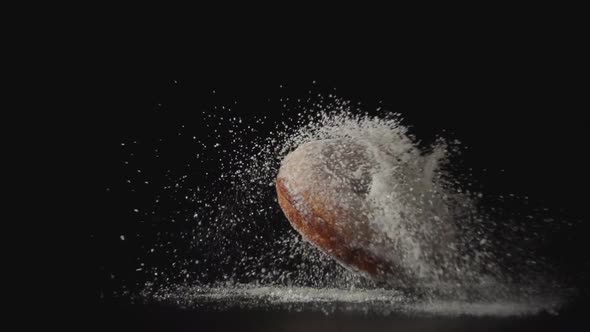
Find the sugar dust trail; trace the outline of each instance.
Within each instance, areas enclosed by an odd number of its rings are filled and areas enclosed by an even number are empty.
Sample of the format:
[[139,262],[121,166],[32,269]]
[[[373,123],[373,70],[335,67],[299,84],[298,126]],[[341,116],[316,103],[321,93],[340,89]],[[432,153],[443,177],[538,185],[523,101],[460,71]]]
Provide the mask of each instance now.
[[[482,193],[469,189],[469,176],[454,169],[453,162],[461,157],[461,143],[440,137],[430,144],[425,144],[411,134],[398,113],[382,112],[376,116],[364,112],[359,105],[334,97],[319,96],[285,107],[289,116],[269,127],[265,117],[244,118],[233,114],[229,108],[203,114],[204,125],[212,134],[205,139],[195,140],[195,150],[186,174],[167,171],[165,181],[150,207],[141,210],[146,217],[157,216],[160,223],[155,234],[139,253],[137,271],[143,276],[139,291],[128,289],[120,293],[139,301],[171,303],[184,307],[205,307],[223,310],[231,307],[299,310],[371,312],[390,314],[504,316],[535,314],[541,312],[555,313],[566,302],[568,290],[554,280],[550,264],[526,248],[530,241],[521,240],[524,234],[536,241],[542,241],[543,233],[530,231],[534,226],[497,218],[481,203]],[[392,283],[372,280],[342,266],[307,242],[289,226],[277,203],[274,182],[283,158],[298,147],[311,141],[347,139],[387,153],[375,153],[375,166],[367,176],[370,193],[366,200],[372,205],[371,225],[394,243],[395,250],[375,248],[376,254],[395,257],[413,279],[412,287],[397,287]],[[442,229],[451,228],[453,238],[433,246]],[[153,150],[157,156],[164,153],[160,146]]]

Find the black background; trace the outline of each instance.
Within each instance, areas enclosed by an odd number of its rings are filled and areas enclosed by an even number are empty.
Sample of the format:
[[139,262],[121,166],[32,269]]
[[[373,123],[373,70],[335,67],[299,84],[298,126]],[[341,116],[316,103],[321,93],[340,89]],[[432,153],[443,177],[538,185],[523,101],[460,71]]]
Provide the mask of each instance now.
[[[113,286],[107,276],[112,273],[125,276],[126,266],[135,255],[133,248],[121,248],[117,243],[121,230],[132,232],[134,226],[128,214],[129,197],[106,192],[105,188],[116,186],[126,176],[120,165],[125,155],[120,148],[120,142],[136,139],[148,141],[157,137],[170,137],[177,134],[178,125],[199,123],[199,109],[238,102],[233,110],[243,116],[266,115],[273,121],[280,120],[276,100],[282,97],[299,98],[312,88],[319,93],[334,93],[342,98],[361,102],[368,110],[380,106],[401,114],[416,136],[428,142],[438,135],[459,139],[466,147],[458,167],[471,168],[477,187],[492,195],[514,194],[528,197],[532,205],[549,208],[555,217],[571,221],[573,226],[564,233],[555,234],[551,255],[573,282],[582,287],[588,279],[588,213],[586,205],[588,178],[586,115],[588,108],[578,43],[559,36],[522,37],[491,39],[475,35],[464,40],[434,43],[382,53],[390,44],[349,52],[356,45],[345,44],[339,52],[322,53],[317,50],[283,49],[253,54],[239,44],[219,54],[208,48],[200,48],[196,57],[184,57],[178,53],[151,60],[112,51],[95,63],[90,84],[81,88],[90,96],[79,107],[96,110],[84,117],[79,129],[90,139],[84,144],[84,162],[92,176],[81,184],[94,194],[83,201],[94,214],[84,219],[85,244],[90,250],[85,292],[90,300],[87,312],[98,327],[129,328],[141,327],[193,329],[218,327],[255,329],[262,326],[319,324],[327,328],[356,327],[381,328],[385,326],[426,327],[487,326],[491,328],[520,328],[536,324],[545,328],[560,326],[583,310],[584,289],[580,290],[580,299],[559,318],[516,319],[505,322],[492,319],[439,320],[435,319],[329,317],[308,313],[275,315],[261,312],[238,312],[216,313],[183,311],[155,306],[131,306],[108,297]],[[178,146],[178,156],[170,155],[168,161],[182,160],[188,146]],[[204,138],[210,133],[199,131],[194,134]],[[517,203],[508,209],[519,210]],[[143,200],[141,193],[133,199]]]

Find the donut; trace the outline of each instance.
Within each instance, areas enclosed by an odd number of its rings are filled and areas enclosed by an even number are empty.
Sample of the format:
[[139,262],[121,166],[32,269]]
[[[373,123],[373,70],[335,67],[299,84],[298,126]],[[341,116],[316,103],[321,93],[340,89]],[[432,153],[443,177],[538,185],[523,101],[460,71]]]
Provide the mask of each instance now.
[[371,227],[370,219],[372,215],[371,207],[367,199],[371,183],[371,175],[376,166],[370,150],[366,146],[351,139],[332,139],[314,141],[303,144],[285,157],[281,164],[276,181],[276,188],[279,205],[292,226],[303,238],[348,269],[362,273],[373,279],[382,280],[394,275],[400,278],[406,277],[390,254],[379,255],[380,251],[394,250],[394,246],[388,238]]

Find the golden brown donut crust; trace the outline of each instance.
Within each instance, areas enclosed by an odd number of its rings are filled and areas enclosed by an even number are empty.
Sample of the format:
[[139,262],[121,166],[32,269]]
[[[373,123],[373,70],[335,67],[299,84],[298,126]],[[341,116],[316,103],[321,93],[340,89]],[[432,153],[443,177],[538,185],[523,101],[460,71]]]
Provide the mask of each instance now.
[[[371,241],[370,231],[365,231],[360,234],[358,229],[352,230],[346,230],[346,222],[339,221],[340,218],[359,218],[331,206],[325,206],[323,201],[310,196],[307,192],[301,193],[301,199],[310,212],[305,215],[296,209],[294,201],[284,183],[284,179],[278,177],[276,183],[276,187],[279,204],[292,226],[310,242],[321,250],[337,259],[345,267],[361,271],[375,278],[379,278],[391,272],[392,267],[390,263],[381,261],[370,254],[367,250],[357,247],[352,249],[349,245],[350,241],[347,237],[353,236],[367,242]],[[349,232],[356,231],[355,235]]]

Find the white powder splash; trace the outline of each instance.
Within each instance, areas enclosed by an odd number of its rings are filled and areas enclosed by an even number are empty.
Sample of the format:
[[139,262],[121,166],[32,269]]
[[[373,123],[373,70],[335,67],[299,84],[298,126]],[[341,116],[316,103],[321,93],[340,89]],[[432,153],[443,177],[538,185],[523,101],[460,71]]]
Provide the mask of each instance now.
[[[346,100],[323,98],[290,108],[290,115],[268,132],[259,131],[265,124],[265,118],[244,118],[227,114],[208,117],[219,139],[223,136],[223,146],[216,141],[198,142],[204,147],[197,157],[200,167],[195,167],[208,184],[191,186],[191,178],[187,175],[172,179],[172,183],[165,186],[170,201],[180,202],[169,218],[176,227],[160,232],[141,259],[146,282],[139,296],[141,300],[175,303],[181,306],[246,307],[270,307],[283,306],[295,310],[309,309],[325,311],[342,310],[388,313],[396,312],[462,315],[495,315],[502,316],[554,312],[563,301],[559,289],[544,272],[541,258],[531,259],[524,249],[514,250],[516,231],[499,238],[495,233],[513,227],[494,219],[478,206],[480,194],[464,189],[465,181],[452,172],[452,160],[460,155],[460,144],[439,139],[427,147],[409,134],[398,115],[368,116]],[[373,231],[384,235],[388,243],[369,248],[373,253],[397,262],[413,282],[403,283],[375,281],[344,267],[305,241],[289,225],[277,203],[274,182],[283,159],[299,147],[320,142],[344,142],[359,146],[370,162],[353,165],[331,164],[326,171],[338,173],[343,168],[354,168],[359,184],[367,191],[363,205]],[[159,252],[170,264],[151,263],[149,258]],[[504,268],[506,256],[513,260],[509,269]],[[335,150],[335,154],[347,152]]]

